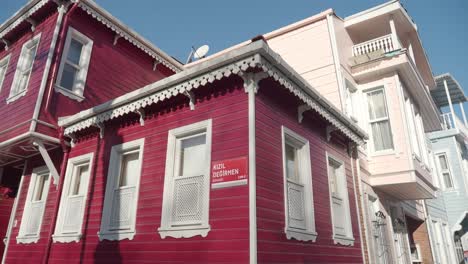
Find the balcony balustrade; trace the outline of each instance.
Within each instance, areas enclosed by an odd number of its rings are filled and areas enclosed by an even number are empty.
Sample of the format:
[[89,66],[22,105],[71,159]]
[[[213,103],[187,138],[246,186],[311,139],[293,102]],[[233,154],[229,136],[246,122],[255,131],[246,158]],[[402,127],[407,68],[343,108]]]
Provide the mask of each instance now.
[[386,53],[394,51],[398,49],[402,46],[400,45],[395,45],[394,41],[391,34],[384,36],[367,41],[353,46],[352,49],[352,53],[354,57],[355,57],[368,54],[379,51],[382,51],[382,53]]

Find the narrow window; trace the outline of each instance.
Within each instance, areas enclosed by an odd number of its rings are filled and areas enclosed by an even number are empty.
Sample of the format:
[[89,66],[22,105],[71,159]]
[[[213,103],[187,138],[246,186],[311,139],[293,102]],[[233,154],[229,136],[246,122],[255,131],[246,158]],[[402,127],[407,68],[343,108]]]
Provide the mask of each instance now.
[[346,177],[344,167],[344,163],[332,157],[327,155],[329,185],[333,231],[333,238],[335,243],[345,245],[354,245],[354,240],[352,230],[347,185]]
[[368,110],[369,117],[369,121],[371,129],[373,148],[375,152],[393,149],[393,142],[392,135],[385,96],[384,89],[380,88],[381,89],[374,90],[367,92]]
[[309,141],[288,129],[282,126],[283,154],[284,178],[285,193],[284,191],[285,203],[285,232],[288,239],[292,238],[303,241],[315,241],[317,236],[315,228],[315,224],[313,202],[312,179],[310,160],[310,156]]
[[83,95],[85,86],[87,73],[89,65],[93,43],[92,40],[87,37],[76,30],[70,27],[66,39],[58,76],[56,86],[56,90],[69,97],[76,100],[81,101],[84,99]]
[[11,103],[20,97],[26,94],[27,89],[32,71],[40,38],[40,34],[27,42],[23,45],[19,59],[17,65],[13,82],[8,99],[7,98],[7,103]]
[[74,241],[78,242],[80,240],[82,232],[81,232],[88,191],[92,158],[93,158],[93,153],[69,159],[66,172],[64,186],[61,198],[57,222],[54,234],[53,236],[54,242],[69,242]]
[[0,92],[2,89],[3,83],[5,79],[6,74],[8,67],[10,56],[11,55],[9,55],[1,59],[0,60]]
[[444,153],[440,154],[436,154],[437,158],[439,167],[439,172],[442,178],[442,181],[444,184],[445,189],[449,189],[454,187],[452,178],[448,163],[447,155]]
[[33,170],[30,182],[27,196],[22,218],[19,233],[17,240],[18,243],[34,243],[39,240],[40,230],[43,218],[49,188],[50,180],[49,172],[46,167],[41,167]]
[[357,90],[355,86],[349,81],[345,79],[345,85],[346,89],[345,94],[345,109],[347,114],[353,121],[357,123],[358,122],[357,113],[357,94]]
[[168,140],[166,164],[166,171],[164,183],[163,206],[163,210],[161,218],[161,226],[158,230],[162,239],[167,236],[179,238],[182,237],[192,237],[198,235],[205,237],[210,230],[209,219],[209,176],[211,160],[211,119],[175,129],[169,131]]
[[135,232],[135,226],[138,196],[139,192],[139,186],[143,156],[143,151],[144,139],[141,139],[129,142],[118,145],[112,147],[107,180],[103,213],[101,223],[101,229],[99,233],[100,240],[112,240],[133,239]]

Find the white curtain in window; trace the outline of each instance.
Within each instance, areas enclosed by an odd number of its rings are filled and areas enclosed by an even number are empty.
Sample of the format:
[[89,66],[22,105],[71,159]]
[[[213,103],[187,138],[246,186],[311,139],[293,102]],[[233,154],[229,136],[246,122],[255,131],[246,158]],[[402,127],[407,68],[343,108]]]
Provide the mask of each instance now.
[[374,151],[379,151],[393,148],[393,144],[391,130],[386,107],[384,92],[382,89],[380,89],[368,93],[368,107],[369,119],[371,127],[374,146]]

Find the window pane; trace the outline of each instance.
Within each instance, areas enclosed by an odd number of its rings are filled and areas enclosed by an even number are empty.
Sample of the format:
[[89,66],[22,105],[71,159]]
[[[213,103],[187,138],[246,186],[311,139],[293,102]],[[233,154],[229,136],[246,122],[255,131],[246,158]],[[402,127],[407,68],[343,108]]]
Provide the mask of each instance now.
[[75,80],[78,70],[66,63],[65,63],[62,74],[61,79],[60,86],[69,90],[73,90],[73,88]]
[[74,39],[72,39],[70,43],[69,51],[68,52],[67,59],[71,62],[79,66],[81,54],[83,46],[83,44],[79,42]]
[[180,163],[179,176],[196,176],[203,175],[206,168],[205,160],[206,142],[206,138],[205,133],[191,138],[183,139],[181,143],[180,156]]
[[331,191],[334,196],[339,196],[338,181],[338,173],[340,166],[341,165],[337,163],[333,160],[329,160],[329,162],[330,186]]
[[390,125],[388,120],[384,120],[386,121],[376,122],[371,124],[373,140],[374,148],[375,151],[379,151],[393,148],[393,144],[391,132]]
[[292,146],[288,144],[285,144],[286,164],[286,168],[287,178],[296,180],[299,179],[298,174],[298,164],[297,149]]
[[383,90],[375,90],[377,91],[369,92],[368,95],[368,106],[369,116],[370,120],[373,120],[379,118],[387,117],[385,101],[384,92]]
[[139,153],[137,152],[133,152],[131,153],[127,153],[122,156],[121,170],[120,175],[119,183],[119,187],[128,186],[132,186],[135,184],[134,180],[136,180],[132,176],[132,174],[138,173],[137,170],[138,169]]
[[83,195],[85,190],[85,186],[83,184],[83,178],[88,176],[89,168],[90,167],[86,164],[87,165],[82,165],[77,167],[72,183],[70,195]]
[[37,175],[36,179],[36,183],[35,190],[33,197],[33,201],[42,201],[45,197],[45,191],[44,189],[46,180],[47,180],[48,175]]
[[446,172],[442,174],[444,179],[445,187],[448,188],[452,188],[453,186],[450,175],[448,172]]
[[437,156],[439,157],[440,167],[441,165],[441,170],[447,170],[448,168],[446,157],[443,155]]
[[26,72],[30,70],[32,66],[34,61],[35,51],[35,46],[32,46],[34,47],[25,50],[24,56],[22,62],[22,69],[20,69],[24,72]]

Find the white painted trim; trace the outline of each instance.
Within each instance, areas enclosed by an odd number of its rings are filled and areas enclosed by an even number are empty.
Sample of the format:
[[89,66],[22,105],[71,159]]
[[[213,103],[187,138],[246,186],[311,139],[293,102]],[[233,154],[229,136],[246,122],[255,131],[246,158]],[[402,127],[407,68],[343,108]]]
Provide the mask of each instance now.
[[248,184],[248,180],[246,179],[241,179],[243,180],[239,180],[227,182],[213,183],[211,186],[212,189],[217,189],[229,187],[233,187],[237,186],[246,185]]
[[[366,213],[365,206],[362,200],[361,182],[360,179],[357,179],[355,174],[359,174],[359,158],[354,159],[352,155],[350,157],[351,170],[353,181],[353,187],[355,199],[355,203],[357,219],[358,224],[359,236],[361,239],[360,248],[361,246],[361,252],[363,257],[363,261],[365,264],[365,257],[364,259],[365,254],[364,243],[362,243],[362,240],[365,239],[368,245],[366,225],[362,224],[360,216],[359,203],[361,204],[361,212],[363,217],[364,223],[365,221]],[[355,168],[356,164],[358,166]],[[364,234],[364,237],[361,236]],[[356,184],[356,180],[358,181]],[[364,233],[363,231],[364,228]],[[369,258],[370,260],[370,255]],[[356,169],[356,173],[355,172]]]
[[66,11],[66,6],[62,4],[57,9],[59,14],[58,15],[55,28],[53,34],[53,36],[49,50],[46,63],[41,81],[40,87],[39,91],[33,114],[33,121],[30,127],[30,132],[35,131],[37,123],[36,123],[39,116],[39,112],[41,107],[42,101],[45,91],[53,58],[54,56],[55,49],[59,35],[61,26],[63,19],[64,14]]
[[[34,71],[34,66],[36,62],[37,52],[39,48],[40,43],[41,33],[39,33],[23,44],[21,51],[20,56],[17,63],[17,69],[16,67],[14,78],[10,90],[9,96],[6,100],[7,104],[9,104],[16,100],[25,95],[28,90],[29,82],[31,76]],[[25,88],[21,91],[15,91],[15,87],[20,84],[18,83],[20,76],[20,71],[19,66],[23,63],[24,59],[24,53],[31,44],[35,46],[34,56],[32,59],[32,63],[30,71],[29,71]]]
[[[87,75],[91,57],[93,42],[90,38],[73,28],[74,27],[69,26],[62,55],[58,73],[54,87],[56,91],[72,99],[76,100],[80,102],[84,99],[84,93]],[[71,42],[73,40],[83,44],[80,56],[79,66],[79,70],[75,78],[72,89],[70,90],[61,86],[62,76],[65,64],[67,60]]]
[[[161,225],[158,229],[161,238],[171,237],[178,238],[182,237],[187,238],[199,235],[205,238],[211,229],[209,222],[210,183],[211,156],[212,136],[212,119],[202,121],[174,129],[168,131],[168,140],[164,183],[163,200],[161,219]],[[177,150],[176,149],[177,142],[182,138],[188,136],[200,134],[205,132],[205,142],[206,146],[205,161],[206,162],[203,183],[203,190],[205,191],[201,207],[202,213],[200,224],[186,225],[182,226],[173,226],[171,219],[172,215],[174,195],[174,180]]]
[[11,55],[12,54],[9,54],[4,57],[5,58],[0,59],[0,68],[1,68],[5,67],[5,71],[4,71],[2,76],[0,76],[0,92],[1,92],[6,75],[7,71],[8,71],[9,63]]
[[[449,162],[453,159],[450,156],[450,151],[447,149],[440,149],[436,151],[434,151],[434,154],[435,162],[437,173],[437,177],[439,177],[439,181],[442,188],[441,189],[443,192],[452,191],[458,190],[459,186],[458,187],[458,182],[456,182],[454,176],[453,178],[453,173],[452,162]],[[445,157],[450,178],[453,186],[448,188],[443,177],[441,168],[440,163],[439,156],[445,156]]]
[[16,198],[15,198],[10,216],[7,231],[4,239],[3,240],[5,246],[2,258],[2,260],[1,264],[5,264],[6,259],[11,238],[12,231],[14,224],[16,216],[18,204],[20,199],[23,192],[22,193],[23,184],[28,163],[28,162],[29,161],[25,160],[18,189]]
[[[318,234],[317,235],[315,224],[315,215],[313,195],[313,178],[311,165],[310,148],[309,141],[305,138],[284,126],[281,127],[282,150],[283,184],[285,224],[284,230],[288,240],[293,238],[300,241],[310,241],[315,242]],[[299,171],[300,182],[304,187],[304,195],[303,199],[304,203],[305,219],[305,229],[300,229],[290,226],[288,213],[289,211],[287,170],[286,159],[286,153],[285,146],[288,142],[298,148]]]
[[54,181],[53,181],[56,186],[58,187],[58,185],[60,178],[58,171],[56,169],[54,164],[47,151],[47,150],[43,144],[42,141],[38,140],[34,141],[33,144],[37,146],[40,153],[44,161],[50,172],[50,173],[53,177]]
[[[23,211],[23,213],[19,230],[18,235],[16,238],[18,244],[22,243],[24,244],[33,243],[37,243],[40,238],[40,234],[45,212],[50,186],[50,180],[51,176],[49,171],[46,166],[42,166],[33,169],[29,184],[28,191]],[[26,226],[27,220],[30,216],[30,208],[32,201],[37,179],[38,174],[48,173],[49,174],[45,183],[44,184],[43,191],[46,192],[43,202],[43,205],[37,232],[36,234],[26,234]]]
[[[326,151],[325,156],[326,154],[326,159],[328,180],[330,205],[330,209],[332,228],[332,237],[335,244],[339,244],[349,246],[353,246],[355,240],[353,235],[351,218],[350,209],[349,196],[347,182],[347,178],[345,164],[342,160],[337,158]],[[342,171],[341,175],[342,179],[341,180],[342,186],[340,186],[343,192],[343,199],[346,221],[345,225],[346,231],[346,236],[342,236],[335,234],[335,230],[333,224],[335,217],[333,213],[333,202],[332,193],[330,187],[330,174],[329,169],[330,165],[329,161],[330,159],[337,163],[341,164],[341,171]]]
[[345,90],[344,85],[344,81],[341,70],[341,65],[339,56],[339,52],[337,44],[336,35],[334,27],[333,14],[328,14],[327,17],[327,23],[329,35],[331,46],[332,52],[337,83],[341,109],[344,114],[345,110],[345,103],[344,94]]
[[[92,169],[93,167],[94,153],[90,153],[75,157],[68,160],[67,170],[65,176],[60,202],[54,234],[52,236],[54,242],[60,242],[65,243],[74,241],[77,242],[79,241],[82,235],[82,229],[84,214],[86,206],[87,197],[89,192],[89,188],[90,178],[93,172]],[[83,181],[80,183],[86,186],[84,195],[82,193],[82,210],[80,213],[81,217],[81,221],[79,229],[74,232],[64,232],[62,229],[66,216],[67,203],[67,199],[69,195],[71,182],[73,177],[76,172],[76,167],[87,163],[88,169],[88,174],[86,178],[81,180]]]
[[33,1],[28,1],[28,3],[22,7],[22,8],[0,25],[0,38],[3,38],[5,36],[19,25],[26,20],[37,11],[50,1],[51,0],[31,0]]
[[[142,172],[142,165],[144,157],[144,146],[145,138],[139,139],[113,146],[111,150],[106,186],[105,197],[103,206],[103,210],[100,228],[98,235],[100,241],[105,240],[120,240],[127,239],[132,240],[136,233],[135,227],[136,221],[136,215],[138,203],[140,180]],[[121,162],[121,157],[123,153],[131,150],[137,150],[139,154],[139,159],[138,168],[135,172],[135,191],[135,195],[132,207],[131,218],[132,216],[130,227],[126,229],[114,230],[110,230],[110,224],[112,213],[112,205],[113,203],[115,186],[119,177]]]

